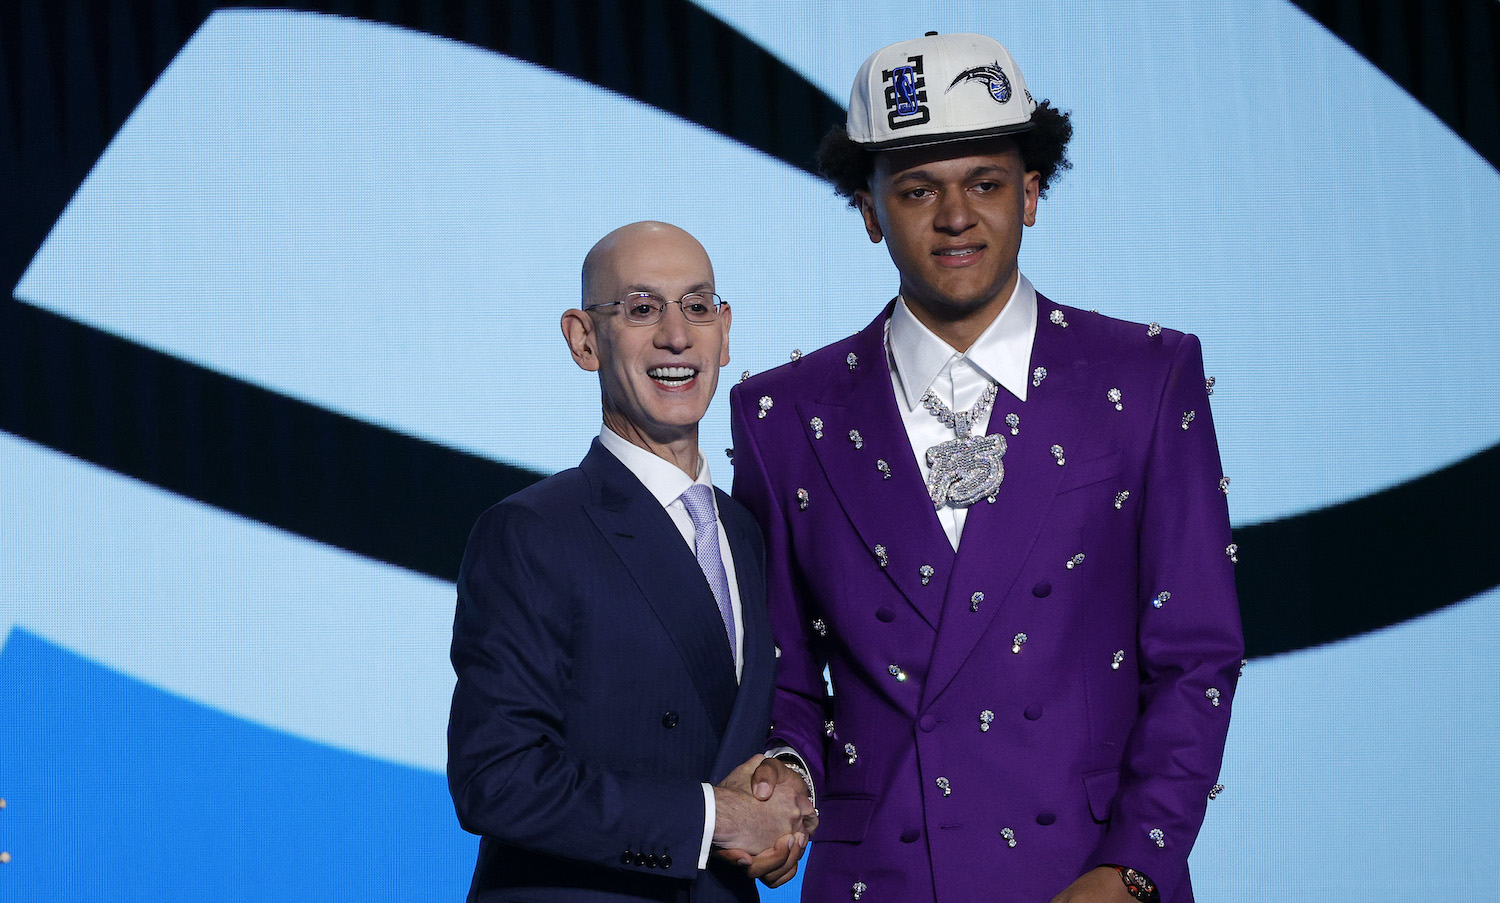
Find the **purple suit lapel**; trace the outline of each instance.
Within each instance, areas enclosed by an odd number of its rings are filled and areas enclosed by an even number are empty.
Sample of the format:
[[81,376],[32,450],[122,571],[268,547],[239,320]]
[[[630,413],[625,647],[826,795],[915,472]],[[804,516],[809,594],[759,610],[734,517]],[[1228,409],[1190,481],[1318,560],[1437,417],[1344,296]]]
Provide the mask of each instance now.
[[[1004,480],[993,505],[981,502],[969,508],[921,705],[925,708],[946,689],[985,634],[1014,585],[1036,541],[1055,495],[1068,476],[1068,466],[1085,450],[1087,397],[1096,379],[1095,367],[1083,359],[1081,347],[1066,330],[1039,317],[1030,368],[1045,367],[1048,373],[1038,386],[1034,378],[1025,404],[1003,391],[996,403],[988,429],[1004,431],[1007,442]],[[1004,422],[1005,414],[1013,411],[1020,416],[1019,434],[1013,437]],[[1065,463],[1059,466],[1051,448],[1059,446]],[[973,593],[984,593],[975,611]]]
[[[890,306],[854,339],[855,366],[838,370],[816,400],[797,403],[802,428],[837,500],[872,557],[878,558],[876,546],[884,548],[888,563],[882,569],[923,619],[936,629],[941,617],[942,593],[922,584],[921,564],[933,565],[941,575],[950,572],[954,553],[938,520],[913,456],[893,391],[884,345],[884,326]],[[817,439],[813,419],[822,421],[822,437]],[[889,467],[889,479],[879,466],[881,460]],[[850,430],[859,431],[859,443],[850,438]]]

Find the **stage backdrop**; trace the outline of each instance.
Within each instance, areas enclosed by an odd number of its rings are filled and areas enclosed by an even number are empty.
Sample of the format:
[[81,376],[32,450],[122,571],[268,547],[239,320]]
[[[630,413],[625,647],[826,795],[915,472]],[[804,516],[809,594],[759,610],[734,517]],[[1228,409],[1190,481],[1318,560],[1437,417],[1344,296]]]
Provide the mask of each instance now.
[[[477,841],[458,829],[442,778],[454,575],[468,527],[486,505],[580,458],[598,427],[596,387],[566,356],[557,315],[577,302],[581,256],[609,228],[645,217],[677,222],[704,241],[735,316],[727,383],[859,329],[897,289],[889,259],[809,166],[817,136],[842,117],[852,73],[873,48],[930,30],[987,32],[1009,45],[1035,94],[1074,112],[1073,169],[1058,182],[1025,239],[1021,266],[1040,289],[1061,302],[1198,333],[1213,376],[1250,650],[1222,780],[1193,860],[1201,900],[1492,900],[1500,821],[1494,751],[1500,743],[1500,367],[1499,5],[1492,0],[1358,4],[1327,2],[687,2],[683,0],[238,4],[21,0],[0,5],[0,688],[0,901],[433,901],[463,896]],[[703,435],[718,483],[731,482],[724,391]]]

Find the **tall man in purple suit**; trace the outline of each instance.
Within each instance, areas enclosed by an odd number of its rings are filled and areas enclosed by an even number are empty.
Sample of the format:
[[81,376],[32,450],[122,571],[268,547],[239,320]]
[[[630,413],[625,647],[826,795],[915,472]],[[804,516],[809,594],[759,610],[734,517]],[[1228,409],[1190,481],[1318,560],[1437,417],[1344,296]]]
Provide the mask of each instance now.
[[1125,322],[1047,300],[1017,269],[1023,229],[1035,223],[1038,200],[1067,159],[1068,115],[1033,100],[1010,53],[987,36],[931,34],[877,51],[856,76],[846,128],[830,133],[819,153],[824,171],[860,213],[871,241],[885,241],[899,275],[899,293],[862,332],[738,385],[732,394],[736,496],[758,517],[768,543],[768,597],[780,661],[771,743],[805,758],[822,818],[806,870],[803,900],[874,903],[1192,901],[1187,860],[1216,784],[1242,651],[1227,506],[1198,340],[1173,330]]

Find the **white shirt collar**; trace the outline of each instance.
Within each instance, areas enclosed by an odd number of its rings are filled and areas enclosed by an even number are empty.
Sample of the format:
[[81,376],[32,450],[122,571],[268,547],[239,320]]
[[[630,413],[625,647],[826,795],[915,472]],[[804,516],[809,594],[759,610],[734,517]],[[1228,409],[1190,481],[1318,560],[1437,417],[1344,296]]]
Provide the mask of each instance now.
[[964,355],[959,353],[920,322],[909,310],[903,298],[898,300],[887,327],[887,344],[908,410],[915,410],[934,381],[951,362],[962,358],[1020,400],[1025,401],[1029,383],[1028,372],[1037,319],[1036,290],[1026,277],[1018,274],[1017,284],[1003,309]]
[[699,451],[698,479],[692,480],[677,466],[653,453],[630,442],[617,434],[606,425],[602,425],[599,436],[600,443],[621,461],[644,485],[652,495],[664,508],[677,501],[683,492],[696,482],[713,487],[706,457]]

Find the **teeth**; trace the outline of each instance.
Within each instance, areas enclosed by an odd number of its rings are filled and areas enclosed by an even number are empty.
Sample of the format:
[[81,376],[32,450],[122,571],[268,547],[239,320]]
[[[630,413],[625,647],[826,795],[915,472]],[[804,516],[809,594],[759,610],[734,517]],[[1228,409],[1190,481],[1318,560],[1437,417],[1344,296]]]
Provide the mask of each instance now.
[[945,249],[939,252],[942,256],[967,256],[976,252],[977,249],[970,248],[968,249]]
[[678,366],[676,367],[659,367],[649,370],[648,373],[652,378],[661,379],[686,379],[695,375],[696,371],[689,367]]

